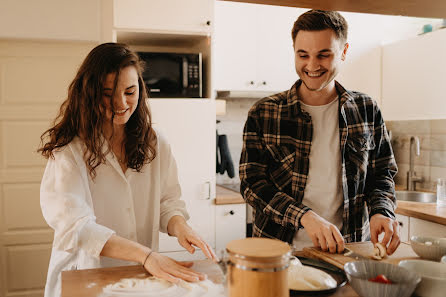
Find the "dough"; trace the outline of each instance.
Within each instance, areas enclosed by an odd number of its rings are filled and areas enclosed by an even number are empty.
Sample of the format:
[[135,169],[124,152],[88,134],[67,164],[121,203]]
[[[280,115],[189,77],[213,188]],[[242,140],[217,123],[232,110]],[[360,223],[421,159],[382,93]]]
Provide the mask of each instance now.
[[224,289],[222,284],[214,284],[210,279],[195,283],[190,283],[185,281],[181,281],[177,284],[174,284],[168,281],[154,277],[141,278],[132,278],[122,279],[118,282],[107,286],[103,289],[103,293],[101,297],[156,297],[176,297],[180,296],[185,297],[224,297]]
[[290,265],[288,269],[288,280],[289,288],[295,290],[309,291],[329,289],[337,286],[337,282],[332,276],[325,272],[319,269],[308,266],[302,265],[300,261],[296,257],[290,261]]

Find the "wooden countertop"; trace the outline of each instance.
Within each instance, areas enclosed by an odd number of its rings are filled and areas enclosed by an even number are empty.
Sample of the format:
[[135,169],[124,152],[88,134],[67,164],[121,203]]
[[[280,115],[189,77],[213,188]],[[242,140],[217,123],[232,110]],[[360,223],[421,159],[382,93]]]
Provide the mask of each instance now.
[[436,203],[424,203],[405,201],[397,201],[397,207],[395,213],[424,220],[430,221],[439,224],[446,225],[446,207],[437,207]]
[[216,187],[216,195],[215,204],[219,205],[232,204],[241,204],[246,202],[243,199],[241,194],[237,192],[224,188],[218,185]]
[[[83,270],[67,271],[62,272],[62,297],[76,297],[80,296],[87,297],[97,297],[102,291],[105,286],[117,282],[123,278],[144,278],[150,275],[140,266],[122,266],[120,267],[104,268]],[[322,295],[326,297],[360,297],[351,287],[348,283],[345,286],[337,290],[334,294],[328,295]],[[303,252],[299,252],[295,254],[307,257],[311,257]],[[295,296],[302,296],[300,295],[292,295]]]

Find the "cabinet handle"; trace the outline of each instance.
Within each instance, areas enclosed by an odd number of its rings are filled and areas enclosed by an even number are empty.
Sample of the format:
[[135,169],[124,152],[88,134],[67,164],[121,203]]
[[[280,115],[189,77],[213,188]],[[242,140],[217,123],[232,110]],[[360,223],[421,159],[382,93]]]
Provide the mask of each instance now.
[[211,25],[211,21],[209,19],[206,23],[206,25],[210,26]]
[[230,215],[234,215],[236,213],[232,210],[230,210],[229,213]]
[[403,227],[403,222],[399,221],[398,222],[399,226],[402,227]]
[[254,85],[254,81],[250,81],[250,85]]
[[209,181],[205,183],[208,185],[208,195],[207,200],[210,200],[211,198],[211,184]]
[[264,82],[263,80],[262,85],[266,85],[267,84],[265,80]]

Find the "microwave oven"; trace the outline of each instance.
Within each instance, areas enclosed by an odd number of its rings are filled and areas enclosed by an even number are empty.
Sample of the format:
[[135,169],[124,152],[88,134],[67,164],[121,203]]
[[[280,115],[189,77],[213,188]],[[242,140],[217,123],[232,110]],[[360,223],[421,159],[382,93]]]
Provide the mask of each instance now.
[[151,98],[179,98],[183,97],[190,98],[202,98],[202,53],[196,53],[192,54],[188,53],[145,52],[138,52],[140,59],[144,61],[146,67],[143,73],[143,78]]

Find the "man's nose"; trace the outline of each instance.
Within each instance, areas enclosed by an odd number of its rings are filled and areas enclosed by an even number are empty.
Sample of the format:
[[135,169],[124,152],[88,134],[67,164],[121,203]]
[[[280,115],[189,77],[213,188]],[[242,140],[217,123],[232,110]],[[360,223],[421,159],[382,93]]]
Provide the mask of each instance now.
[[320,66],[319,62],[317,58],[310,57],[306,66],[307,70],[310,71],[315,71],[319,70]]

